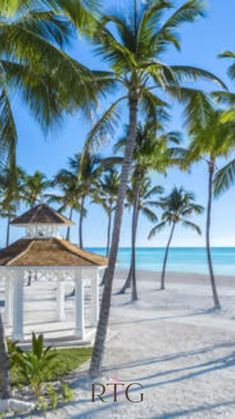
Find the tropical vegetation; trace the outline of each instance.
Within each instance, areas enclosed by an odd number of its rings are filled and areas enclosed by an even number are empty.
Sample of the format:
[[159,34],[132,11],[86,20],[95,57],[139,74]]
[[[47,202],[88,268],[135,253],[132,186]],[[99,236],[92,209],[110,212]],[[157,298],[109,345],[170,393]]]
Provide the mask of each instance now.
[[[185,90],[183,93],[186,104],[185,112],[186,118],[186,123],[191,141],[189,147],[188,159],[190,163],[202,159],[206,162],[208,170],[208,198],[207,207],[206,230],[206,245],[209,271],[214,303],[215,307],[219,308],[220,304],[214,272],[211,251],[210,237],[211,229],[212,206],[213,194],[213,184],[215,180],[218,159],[222,157],[226,158],[235,147],[234,126],[235,128],[235,117],[234,110],[233,112],[218,108],[210,96],[203,92],[189,90]],[[216,184],[218,189],[220,172],[217,176]]]
[[[77,232],[78,244],[83,249],[86,245],[84,238],[84,221],[92,204],[99,205],[108,217],[105,234],[106,251],[109,261],[103,283],[101,307],[89,372],[91,377],[98,377],[101,373],[110,312],[113,283],[124,209],[132,210],[130,269],[122,292],[131,286],[131,297],[134,302],[138,297],[136,274],[136,246],[139,218],[143,215],[156,224],[150,231],[150,238],[165,227],[170,226],[170,234],[166,247],[161,278],[161,289],[165,289],[165,277],[170,246],[178,223],[201,233],[200,227],[190,219],[192,215],[201,215],[203,207],[197,204],[194,194],[176,185],[168,195],[162,196],[164,189],[160,182],[153,182],[151,174],[167,176],[173,165],[184,171],[200,160],[206,163],[208,173],[205,239],[209,273],[215,307],[220,308],[211,252],[211,229],[213,198],[226,191],[235,181],[235,160],[233,154],[235,147],[235,96],[219,78],[209,71],[186,64],[173,65],[167,62],[167,51],[171,46],[180,51],[180,28],[185,23],[192,23],[204,15],[204,6],[201,0],[187,0],[178,6],[168,0],[130,1],[125,9],[117,13],[97,0],[68,0],[12,1],[0,0],[1,19],[0,38],[1,43],[0,64],[0,217],[7,219],[5,246],[10,245],[10,222],[22,207],[31,207],[43,201],[54,204],[58,210],[65,213],[74,224],[78,215]],[[82,148],[69,159],[67,167],[62,167],[52,178],[37,170],[31,175],[18,165],[17,151],[18,137],[17,120],[14,113],[15,95],[27,108],[44,133],[62,124],[66,116],[81,113],[90,127]],[[44,348],[43,337],[33,336],[33,351],[25,355],[12,346],[13,358],[18,363],[17,372],[34,388],[35,396],[39,398],[46,368],[54,358],[54,353]],[[68,53],[78,33],[87,42],[100,63],[99,71],[89,68]],[[0,313],[0,398],[10,398],[9,371],[2,318]],[[184,109],[186,145],[180,132],[168,130],[171,104],[178,101]],[[225,51],[219,57],[230,61],[228,73],[233,83],[235,77],[235,52]],[[110,157],[102,149],[108,140],[113,142],[115,155]],[[199,80],[210,82],[210,93],[192,85]],[[66,234],[67,240],[72,238],[70,225]],[[52,389],[51,397],[56,399]],[[215,92],[215,82],[219,87]]]
[[195,203],[195,198],[193,194],[184,190],[183,188],[177,188],[175,187],[170,193],[169,195],[160,198],[160,202],[159,205],[163,211],[161,218],[161,221],[152,228],[149,234],[149,239],[155,236],[159,232],[163,229],[168,226],[170,227],[170,233],[169,238],[167,242],[163,264],[160,289],[163,290],[165,289],[165,279],[168,255],[171,244],[175,231],[176,226],[180,223],[185,227],[190,228],[199,234],[201,234],[201,230],[199,226],[190,220],[190,217],[195,214],[201,214],[203,211],[203,207]]

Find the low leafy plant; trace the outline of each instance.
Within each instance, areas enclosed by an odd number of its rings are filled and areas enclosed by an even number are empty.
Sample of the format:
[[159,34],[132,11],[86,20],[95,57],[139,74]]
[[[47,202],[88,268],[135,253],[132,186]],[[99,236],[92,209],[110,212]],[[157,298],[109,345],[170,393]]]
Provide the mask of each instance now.
[[50,347],[44,348],[44,339],[42,334],[37,337],[34,332],[32,335],[32,351],[28,352],[17,352],[14,356],[14,361],[21,375],[24,379],[27,384],[29,384],[34,392],[36,399],[39,399],[41,392],[41,388],[42,384],[45,380],[46,372],[53,368],[55,359],[57,355],[56,351]]
[[21,348],[18,346],[18,342],[16,341],[11,341],[11,340],[7,338],[7,347],[8,355],[10,366],[10,368],[14,368],[17,363],[18,356],[23,352]]
[[43,396],[39,396],[37,403],[37,409],[40,411],[46,412],[47,411],[49,407],[48,403],[47,398]]
[[54,387],[51,384],[47,386],[46,393],[50,401],[50,405],[52,409],[56,409],[58,406],[59,398],[57,392]]
[[61,385],[63,401],[68,402],[73,400],[74,396],[74,392],[67,384],[63,384]]

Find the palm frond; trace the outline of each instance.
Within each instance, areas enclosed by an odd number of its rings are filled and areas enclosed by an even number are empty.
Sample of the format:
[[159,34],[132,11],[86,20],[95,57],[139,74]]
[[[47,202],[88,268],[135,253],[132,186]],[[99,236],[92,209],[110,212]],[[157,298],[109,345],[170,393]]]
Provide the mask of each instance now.
[[180,49],[180,45],[179,38],[177,31],[178,27],[182,24],[195,21],[198,18],[204,16],[204,3],[200,0],[190,0],[186,2],[173,13],[162,26],[158,34],[159,43],[163,45],[167,43],[172,44],[178,49]]
[[141,209],[142,214],[151,222],[156,222],[158,219],[157,215],[152,211],[149,208],[145,207]]
[[81,32],[85,32],[87,34],[93,33],[94,29],[96,28],[97,24],[96,20],[99,13],[100,5],[100,0],[53,0],[63,12]]
[[149,199],[150,198],[154,195],[158,194],[162,194],[164,192],[164,188],[162,186],[158,185],[153,187],[145,194],[145,199]]
[[157,232],[159,232],[167,225],[166,221],[162,221],[162,222],[158,224],[154,227],[151,230],[148,236],[148,239],[150,239],[155,236]]
[[235,79],[235,53],[231,51],[226,51],[220,54],[219,55],[220,58],[229,58],[234,60],[232,61],[234,61],[232,65],[231,64],[228,70],[228,73],[231,78],[231,79]]
[[201,230],[199,226],[194,223],[187,220],[183,220],[182,222],[183,226],[188,227],[195,231],[196,232],[200,235],[201,235]]
[[108,138],[113,135],[117,126],[119,119],[118,105],[127,98],[125,97],[121,97],[114,102],[103,114],[98,120],[88,134],[85,143],[84,150],[93,150],[97,148],[102,144],[107,141]]
[[234,106],[235,104],[235,93],[229,92],[219,91],[215,91],[213,92],[212,93],[212,97],[214,97],[217,101],[219,104],[223,104],[231,106]]
[[14,117],[12,109],[11,104],[6,86],[3,86],[1,91],[0,98],[0,139],[1,137],[0,143],[1,147],[2,155],[0,160],[2,164],[6,163],[6,156],[9,163],[10,170],[14,171],[16,163],[16,154],[17,132]]
[[189,82],[196,81],[199,79],[204,79],[208,81],[211,81],[217,84],[221,87],[227,90],[227,87],[223,81],[212,73],[206,70],[199,68],[191,66],[181,65],[172,65],[170,67],[176,79],[180,82]]
[[217,172],[215,177],[214,184],[214,192],[215,196],[219,196],[222,193],[226,191],[234,184],[235,178],[235,159],[234,159]]

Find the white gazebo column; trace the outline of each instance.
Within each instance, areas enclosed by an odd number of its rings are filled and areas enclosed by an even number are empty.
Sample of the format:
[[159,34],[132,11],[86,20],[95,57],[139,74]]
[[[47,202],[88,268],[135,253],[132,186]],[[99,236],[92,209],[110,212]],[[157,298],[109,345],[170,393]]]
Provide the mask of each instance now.
[[62,321],[65,320],[65,285],[64,281],[57,280],[57,296],[56,301],[57,319],[58,321]]
[[23,289],[24,283],[23,274],[19,271],[17,276],[17,272],[14,273],[13,290],[13,329],[12,336],[13,340],[20,340],[20,341],[24,339],[23,328],[23,301],[24,295]]
[[75,273],[75,334],[78,338],[83,339],[85,338],[85,323],[84,302],[84,280],[82,276],[82,270],[81,270]]
[[13,288],[12,279],[10,275],[7,275],[5,281],[5,320],[10,326],[12,323],[13,303]]
[[98,322],[99,316],[99,273],[98,268],[93,274],[91,280],[91,326],[92,326],[96,327]]

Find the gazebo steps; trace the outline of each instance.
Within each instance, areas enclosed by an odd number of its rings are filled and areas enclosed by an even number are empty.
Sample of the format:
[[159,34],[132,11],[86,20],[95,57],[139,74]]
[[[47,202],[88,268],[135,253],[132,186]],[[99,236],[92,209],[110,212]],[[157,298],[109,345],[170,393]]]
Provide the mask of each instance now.
[[[95,334],[95,328],[91,327],[86,327],[85,334],[85,338],[82,340],[74,335],[74,323],[69,321],[59,322],[53,321],[46,323],[24,324],[24,341],[18,343],[24,349],[28,349],[31,347],[32,333],[33,331],[36,335],[43,334],[45,341],[45,346],[51,346],[59,348],[65,348],[83,346],[89,346],[93,343]],[[12,327],[7,325],[5,327],[6,336],[11,337],[12,335]]]

